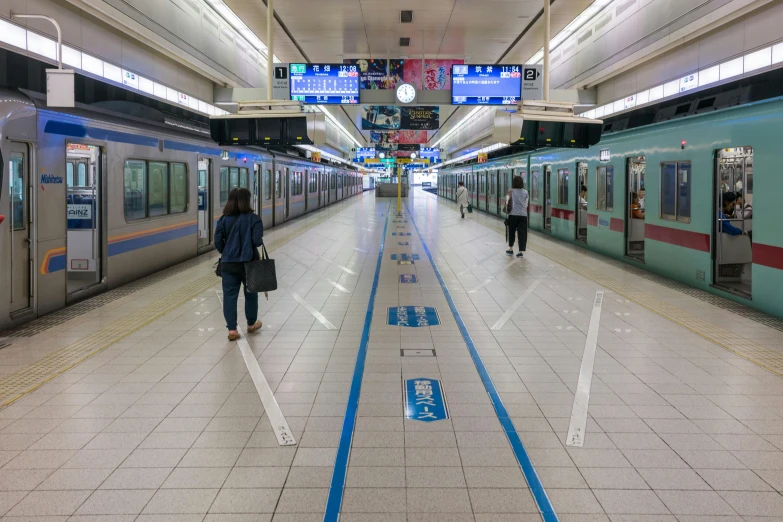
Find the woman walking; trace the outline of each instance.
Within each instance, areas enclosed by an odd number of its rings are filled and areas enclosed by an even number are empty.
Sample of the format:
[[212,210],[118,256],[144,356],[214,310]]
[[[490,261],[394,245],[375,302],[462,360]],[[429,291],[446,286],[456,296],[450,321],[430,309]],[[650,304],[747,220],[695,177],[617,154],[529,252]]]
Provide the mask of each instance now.
[[460,209],[462,218],[465,218],[465,211],[468,206],[468,192],[465,186],[463,181],[458,181],[458,187],[456,193],[456,199]]
[[[215,238],[216,249],[221,253],[221,271],[223,294],[223,311],[229,333],[228,338],[231,342],[240,338],[237,328],[237,307],[240,285],[246,284],[244,264],[259,257],[257,248],[263,244],[263,223],[251,206],[251,192],[245,188],[236,188],[231,191],[221,217],[216,225]],[[258,294],[248,292],[245,285],[244,291],[245,301],[245,315],[248,327],[246,331],[251,332],[259,330],[263,324],[257,320],[258,312]]]
[[524,187],[523,177],[517,176],[512,179],[512,187],[509,191],[506,197],[506,211],[508,215],[508,234],[509,248],[505,253],[509,255],[513,255],[513,248],[515,240],[515,231],[518,236],[519,246],[519,250],[517,256],[521,258],[526,250],[527,234],[527,227],[529,196],[528,192]]

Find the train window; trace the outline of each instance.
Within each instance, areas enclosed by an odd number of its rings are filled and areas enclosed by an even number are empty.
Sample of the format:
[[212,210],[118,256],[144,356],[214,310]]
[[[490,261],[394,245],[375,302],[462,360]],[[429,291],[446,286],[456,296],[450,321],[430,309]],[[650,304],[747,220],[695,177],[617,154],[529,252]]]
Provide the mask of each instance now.
[[690,223],[691,217],[690,201],[691,187],[691,162],[661,162],[661,194],[660,215],[661,219]]
[[343,186],[343,176],[342,174],[338,174],[338,188],[342,188]]
[[332,190],[336,189],[336,176],[335,174],[331,174],[330,177],[330,189]]
[[239,169],[236,167],[231,167],[229,171],[230,172],[229,191],[239,187]]
[[149,210],[148,215],[152,217],[168,214],[169,194],[168,165],[163,162],[148,162],[149,184],[148,206]]
[[187,204],[187,192],[188,188],[187,177],[187,169],[185,164],[181,163],[173,163],[170,165],[171,179],[171,191],[170,214],[186,212]]
[[540,195],[540,171],[534,170],[532,173],[532,185],[531,189],[532,195],[532,201],[539,201]]
[[230,191],[229,184],[229,167],[220,167],[220,203],[222,207],[228,200],[228,195]]
[[264,191],[264,200],[271,200],[272,184],[272,179],[271,170],[267,169],[264,174],[264,179],[263,183]]
[[569,186],[569,173],[568,169],[558,169],[558,175],[557,179],[558,187],[558,204],[567,205],[569,197],[568,190]]
[[310,188],[309,193],[313,193],[317,192],[318,182],[318,174],[313,172],[310,172],[308,180],[309,180]]
[[124,173],[124,191],[125,193],[124,206],[125,219],[129,221],[146,218],[146,162],[140,161],[129,160],[125,162]]
[[78,186],[83,187],[87,186],[86,173],[86,165],[80,162],[77,169],[78,177]]
[[249,188],[249,168],[239,168],[239,188]]
[[613,209],[613,166],[609,165],[597,167],[597,210],[612,211]]
[[198,170],[198,186],[201,188],[206,188],[207,182],[207,170]]
[[13,220],[13,230],[24,230],[26,227],[26,204],[27,190],[25,190],[24,163],[24,159],[22,155],[14,154],[9,158],[9,164],[11,208],[11,213]]
[[281,198],[282,196],[282,188],[281,171],[277,170],[275,174],[275,197],[277,198]]
[[74,185],[74,164],[71,162],[67,162],[66,165],[66,179],[67,187],[73,187]]

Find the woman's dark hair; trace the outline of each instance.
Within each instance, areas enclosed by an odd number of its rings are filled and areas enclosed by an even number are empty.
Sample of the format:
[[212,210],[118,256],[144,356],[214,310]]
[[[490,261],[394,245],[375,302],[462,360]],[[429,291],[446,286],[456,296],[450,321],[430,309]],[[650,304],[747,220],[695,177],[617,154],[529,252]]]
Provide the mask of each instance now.
[[587,188],[585,185],[581,185],[581,192],[587,192],[588,189]]
[[632,202],[638,199],[638,195],[637,192],[631,192],[631,196]]
[[524,188],[524,181],[522,177],[520,176],[515,176],[512,181],[512,189],[520,189]]
[[251,192],[245,188],[235,188],[229,193],[228,200],[223,210],[223,216],[234,216],[244,213],[255,212],[251,205]]
[[464,182],[463,181],[459,181],[458,184],[458,186],[464,186]]

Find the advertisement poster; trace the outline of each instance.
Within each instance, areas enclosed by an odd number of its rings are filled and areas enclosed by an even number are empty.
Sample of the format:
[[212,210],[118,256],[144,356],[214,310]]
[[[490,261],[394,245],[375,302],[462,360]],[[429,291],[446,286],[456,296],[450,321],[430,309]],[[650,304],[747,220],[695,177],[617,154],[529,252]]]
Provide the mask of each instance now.
[[362,130],[396,130],[400,129],[401,123],[401,112],[399,106],[385,106],[371,105],[369,106],[362,106]]
[[408,130],[435,130],[439,129],[439,106],[401,106],[400,128]]
[[387,75],[387,59],[345,59],[343,64],[356,65],[360,74],[360,85],[361,89],[375,89],[386,90],[395,89],[399,84],[403,83],[404,65],[404,60],[400,59],[393,59],[389,60],[388,76]]
[[422,65],[421,60],[404,60],[404,82],[413,84],[417,89],[436,90],[446,90],[451,89],[451,66],[455,64],[463,64],[465,60],[459,59],[426,59],[424,63],[424,73],[422,78]]
[[398,132],[397,143],[404,144],[423,144],[427,142],[427,131],[421,130],[402,130]]
[[377,145],[382,148],[396,149],[396,146],[399,142],[399,135],[400,131],[372,131],[370,134],[370,140],[372,144]]

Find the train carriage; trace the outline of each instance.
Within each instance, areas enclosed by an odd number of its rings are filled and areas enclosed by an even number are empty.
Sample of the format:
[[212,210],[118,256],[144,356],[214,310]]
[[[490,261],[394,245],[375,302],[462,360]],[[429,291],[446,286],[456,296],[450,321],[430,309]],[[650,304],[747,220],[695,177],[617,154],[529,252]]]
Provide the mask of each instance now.
[[[773,202],[783,198],[783,178],[776,175],[783,156],[777,141],[783,125],[783,98],[777,98],[604,135],[599,145],[586,149],[546,149],[499,158],[487,164],[463,165],[441,170],[438,193],[453,200],[455,196],[446,188],[465,174],[471,200],[476,208],[494,213],[493,197],[504,193],[506,180],[512,175],[522,175],[530,195],[529,227],[680,281],[782,317],[783,303],[776,290],[783,287],[783,235],[776,229]],[[722,198],[729,192],[742,199],[745,208],[721,217]],[[506,164],[500,171],[498,185],[493,189],[493,164]]]
[[0,210],[0,246],[0,263],[6,268],[0,278],[0,331],[92,296],[213,249],[214,227],[231,190],[240,186],[253,192],[253,204],[267,229],[339,200],[328,196],[325,176],[319,186],[319,173],[337,170],[299,157],[256,149],[221,150],[207,136],[166,125],[155,110],[143,119],[85,106],[64,110],[47,110],[42,103],[17,91],[0,90]]

